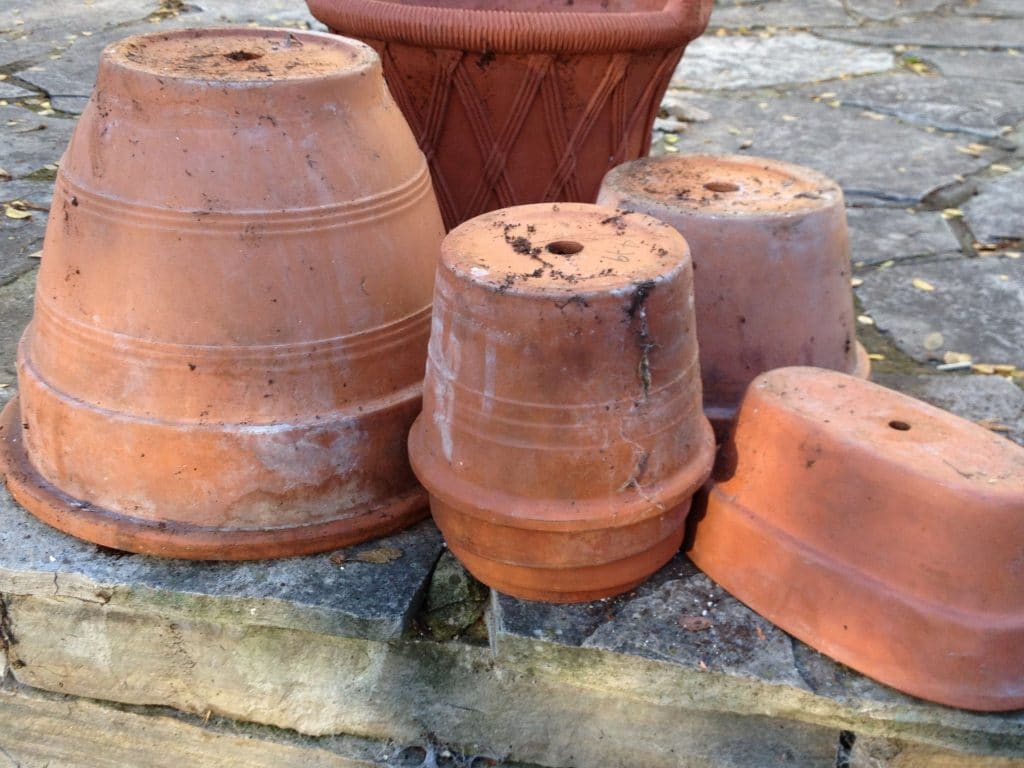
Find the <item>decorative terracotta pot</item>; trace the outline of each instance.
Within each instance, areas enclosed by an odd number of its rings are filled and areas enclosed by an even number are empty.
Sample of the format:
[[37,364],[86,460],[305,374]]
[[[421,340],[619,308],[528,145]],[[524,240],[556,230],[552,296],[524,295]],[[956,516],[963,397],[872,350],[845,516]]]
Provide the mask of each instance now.
[[430,493],[432,512],[452,551],[477,578],[494,588],[522,598],[560,602],[583,601],[617,594],[632,588],[670,559],[680,546],[690,498],[710,473],[714,447],[710,426],[702,413],[692,301],[692,270],[686,242],[673,230],[650,217],[572,203],[527,205],[488,213],[458,227],[444,241],[434,296],[434,313],[424,392],[424,410],[410,434],[410,455],[415,472]]
[[712,0],[474,0],[307,0],[311,13],[335,31],[364,40],[381,52],[388,85],[414,130],[429,161],[445,221],[449,228],[485,211],[518,204],[562,200],[594,202],[602,175],[618,163],[648,154],[652,125],[665,91],[686,44],[704,31],[710,14]]
[[773,160],[741,156],[672,155],[633,161],[609,172],[598,195],[600,204],[648,213],[677,228],[692,247],[705,412],[723,436],[750,381],[762,372],[784,366],[809,365],[842,371],[867,378],[871,367],[866,353],[856,341],[851,289],[848,236],[843,194],[837,183],[813,170]]
[[703,518],[697,523],[691,557],[708,575],[763,616],[829,656],[902,691],[953,706],[985,710],[1024,708],[1024,449],[972,423],[898,393],[840,373],[809,368],[787,368],[766,373],[751,385],[738,416],[732,439],[723,448]]
[[60,166],[38,282],[34,317],[19,347],[19,398],[5,409],[3,463],[13,495],[41,519],[80,537],[119,549],[179,557],[237,559],[324,550],[388,532],[425,515],[425,498],[408,465],[404,440],[420,405],[433,275],[443,229],[424,159],[384,85],[378,57],[368,46],[331,35],[255,29],[186,30],[131,38],[105,49],[95,90]]

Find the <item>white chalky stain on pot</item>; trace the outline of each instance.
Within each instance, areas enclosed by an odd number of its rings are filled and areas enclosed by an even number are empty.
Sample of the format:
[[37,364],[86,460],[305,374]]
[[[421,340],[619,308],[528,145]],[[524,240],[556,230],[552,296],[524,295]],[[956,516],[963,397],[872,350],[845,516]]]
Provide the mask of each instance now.
[[436,310],[432,319],[432,327],[430,347],[430,362],[435,367],[433,382],[435,404],[433,419],[439,433],[443,454],[448,462],[452,462],[453,450],[451,425],[454,403],[454,391],[449,383],[457,376],[460,365],[460,348],[458,340],[454,333],[447,334],[448,354],[440,347],[445,336],[444,326]]
[[484,371],[483,412],[490,415],[493,407],[496,367],[496,348],[492,339],[488,336],[485,342],[485,367]]

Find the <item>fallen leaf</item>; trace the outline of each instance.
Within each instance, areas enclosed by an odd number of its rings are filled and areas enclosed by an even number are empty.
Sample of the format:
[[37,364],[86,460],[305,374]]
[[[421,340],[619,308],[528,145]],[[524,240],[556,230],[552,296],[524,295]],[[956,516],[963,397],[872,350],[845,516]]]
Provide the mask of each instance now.
[[858,287],[864,283],[863,279],[855,277],[850,280],[851,287]]
[[975,423],[991,431],[999,433],[1008,433],[1013,430],[1010,426],[989,420],[977,420]]
[[942,347],[944,343],[944,338],[942,334],[938,332],[932,332],[925,337],[922,344],[925,349],[929,351],[935,351]]
[[878,121],[882,121],[886,120],[886,116],[882,114],[875,112],[866,110],[861,113],[861,116],[874,120]]
[[996,373],[1003,374],[1010,374],[1014,373],[1017,369],[1015,365],[1011,364],[993,364],[992,366]]
[[759,640],[764,641],[766,640],[766,636],[760,626],[755,626],[756,633]]
[[665,141],[670,144],[676,144],[679,140],[678,136],[670,133],[665,135],[664,138]]
[[870,360],[875,361],[882,361],[886,359],[885,355],[877,353],[870,353],[868,356]]
[[329,556],[329,560],[331,564],[336,565],[341,565],[348,561],[347,555],[343,552],[335,552]]
[[859,315],[857,318],[858,323],[871,326],[876,325],[874,319],[867,315]]
[[753,146],[753,141],[749,140],[743,140],[738,146],[739,149],[748,149]]
[[360,552],[355,555],[355,559],[362,562],[380,565],[390,563],[401,558],[403,554],[402,550],[392,547],[383,547],[375,549],[367,550]]
[[797,121],[800,119],[796,116],[788,114],[784,114],[781,119],[786,122],[792,122]]
[[703,660],[699,660],[698,663],[699,668],[703,670],[707,670],[709,668]]
[[678,623],[684,630],[696,632],[708,630],[713,626],[713,622],[706,617],[689,615],[684,615],[678,618]]
[[12,176],[6,169],[0,168],[0,180],[11,180]]
[[943,210],[941,215],[945,219],[963,218],[963,213],[960,209],[956,208],[948,208]]
[[5,215],[9,218],[18,220],[23,219],[28,219],[32,217],[32,213],[15,207],[11,204],[5,204]]
[[1002,174],[1011,172],[1012,168],[1004,164],[999,163],[995,163],[988,167],[994,172]]
[[993,365],[981,363],[977,363],[972,365],[971,369],[976,373],[987,375],[994,375],[996,371]]
[[28,258],[35,259],[41,259],[43,255],[43,251],[40,249],[28,255]]
[[878,269],[886,269],[890,268],[896,264],[896,260],[888,260],[878,265]]
[[972,358],[971,354],[950,351],[946,351],[943,356],[943,360],[947,364],[968,363],[972,362]]
[[930,283],[922,279],[918,278],[913,278],[911,282],[914,287],[919,290],[927,292],[931,292],[935,290],[935,287]]

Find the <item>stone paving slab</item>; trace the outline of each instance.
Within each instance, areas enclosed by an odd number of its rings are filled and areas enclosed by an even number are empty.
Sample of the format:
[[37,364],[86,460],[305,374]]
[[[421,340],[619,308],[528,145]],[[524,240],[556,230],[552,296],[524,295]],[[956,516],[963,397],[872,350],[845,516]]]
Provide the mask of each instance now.
[[897,18],[906,18],[936,10],[946,5],[949,0],[847,0],[846,4],[850,13],[862,19],[868,19],[876,21],[886,21]]
[[942,48],[1017,49],[1024,48],[1024,24],[1007,24],[999,20],[982,17],[960,16],[953,17],[941,16],[916,19],[900,23],[874,23],[851,29],[838,28],[819,30],[822,36],[834,39],[879,46],[900,44]]
[[[346,556],[341,564],[333,563],[329,554],[295,558],[238,563],[195,562],[157,558],[113,552],[65,535],[27,515],[4,491],[0,493],[0,591],[11,595],[44,593],[141,611],[158,609],[248,624],[269,624],[361,638],[384,640],[401,637],[407,630],[423,596],[432,569],[442,550],[441,536],[431,523],[424,523],[381,541],[339,551]],[[382,565],[355,560],[357,553],[382,547],[398,549],[402,557]]]
[[930,126],[943,131],[960,132],[988,138],[998,137],[1024,119],[1024,84],[1006,82],[978,81],[971,79],[924,77],[908,73],[896,76],[871,76],[840,84],[833,88],[842,104],[894,116],[907,123]]
[[[896,345],[908,355],[922,362],[941,361],[945,352],[967,353],[978,363],[1012,364],[1024,369],[1024,259],[986,257],[936,262],[902,262],[888,269],[879,269],[863,275],[864,283],[855,290],[879,329],[890,335]],[[921,290],[912,283],[916,277],[934,287],[932,291]]]
[[939,212],[887,207],[867,207],[863,208],[847,208],[847,215],[850,234],[851,260],[855,266],[879,264],[887,261],[958,253],[961,245]]
[[1024,83],[1024,58],[1005,51],[921,49],[913,53],[942,75],[952,78],[966,78]]
[[1024,167],[1005,175],[982,183],[978,193],[962,206],[966,220],[976,239],[983,243],[995,243],[1024,240]]
[[914,204],[956,175],[972,174],[1005,155],[994,149],[987,158],[975,157],[957,150],[964,141],[924,131],[878,114],[867,116],[857,109],[833,107],[823,102],[791,96],[762,99],[752,96],[730,98],[682,91],[681,98],[712,115],[711,121],[686,125],[674,147],[680,152],[746,153],[794,162],[823,172],[841,183],[849,202]]
[[953,8],[954,12],[959,14],[978,15],[1019,19],[1024,18],[1024,7],[1016,0],[967,0],[954,3]]
[[725,2],[719,1],[714,8],[709,24],[709,29],[713,31],[719,28],[728,28],[732,29],[773,27],[786,28],[811,28],[833,26],[852,26],[857,22],[844,11],[841,0],[809,0],[799,3],[766,0],[751,3]]
[[691,43],[673,78],[673,87],[683,87],[701,90],[727,90],[829,80],[845,76],[884,72],[896,66],[892,53],[822,39],[806,33],[776,34],[764,39],[754,36],[723,37],[704,36]]

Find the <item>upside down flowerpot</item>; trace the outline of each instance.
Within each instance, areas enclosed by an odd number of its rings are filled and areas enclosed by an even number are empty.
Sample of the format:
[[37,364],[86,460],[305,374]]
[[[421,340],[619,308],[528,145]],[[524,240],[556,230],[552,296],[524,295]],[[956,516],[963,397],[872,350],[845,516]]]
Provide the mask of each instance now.
[[730,441],[724,446],[705,511],[695,527],[691,557],[711,578],[763,616],[822,652],[898,690],[948,705],[983,710],[1011,710],[1024,705],[1024,449],[975,424],[875,384],[836,372],[797,367],[775,370],[756,379],[745,397]]
[[433,324],[424,389],[424,410],[410,433],[410,457],[416,474],[430,493],[432,514],[454,554],[485,584],[517,597],[555,602],[583,601],[625,592],[646,578],[678,552],[691,496],[709,475],[714,449],[712,431],[702,412],[692,301],[692,271],[686,243],[675,231],[649,217],[573,203],[528,205],[487,213],[462,225],[445,238],[435,287]]
[[450,228],[485,211],[519,204],[563,200],[593,203],[603,174],[618,163],[648,154],[651,129],[662,98],[686,44],[704,31],[710,14],[712,0],[464,0],[307,0],[311,13],[334,30],[366,41],[382,54],[387,81],[429,161],[446,225]]
[[756,157],[700,155],[671,155],[634,161],[609,172],[598,195],[600,204],[648,213],[677,228],[691,246],[694,261],[696,306],[705,410],[720,435],[727,431],[748,384],[760,373],[779,367],[806,365],[836,370],[867,378],[871,367],[866,353],[856,340],[850,277],[849,244],[843,193],[836,182],[813,170],[787,163]]
[[378,55],[361,43],[325,34],[249,29],[185,30],[130,38],[104,50],[95,91],[76,128],[58,174],[32,319],[18,350],[19,396],[4,411],[2,461],[9,489],[34,515],[76,536],[116,548],[170,556],[233,559],[295,554],[332,548],[402,527],[425,514],[425,498],[408,465],[404,439],[420,405],[433,275],[443,229],[423,157],[384,85]]

